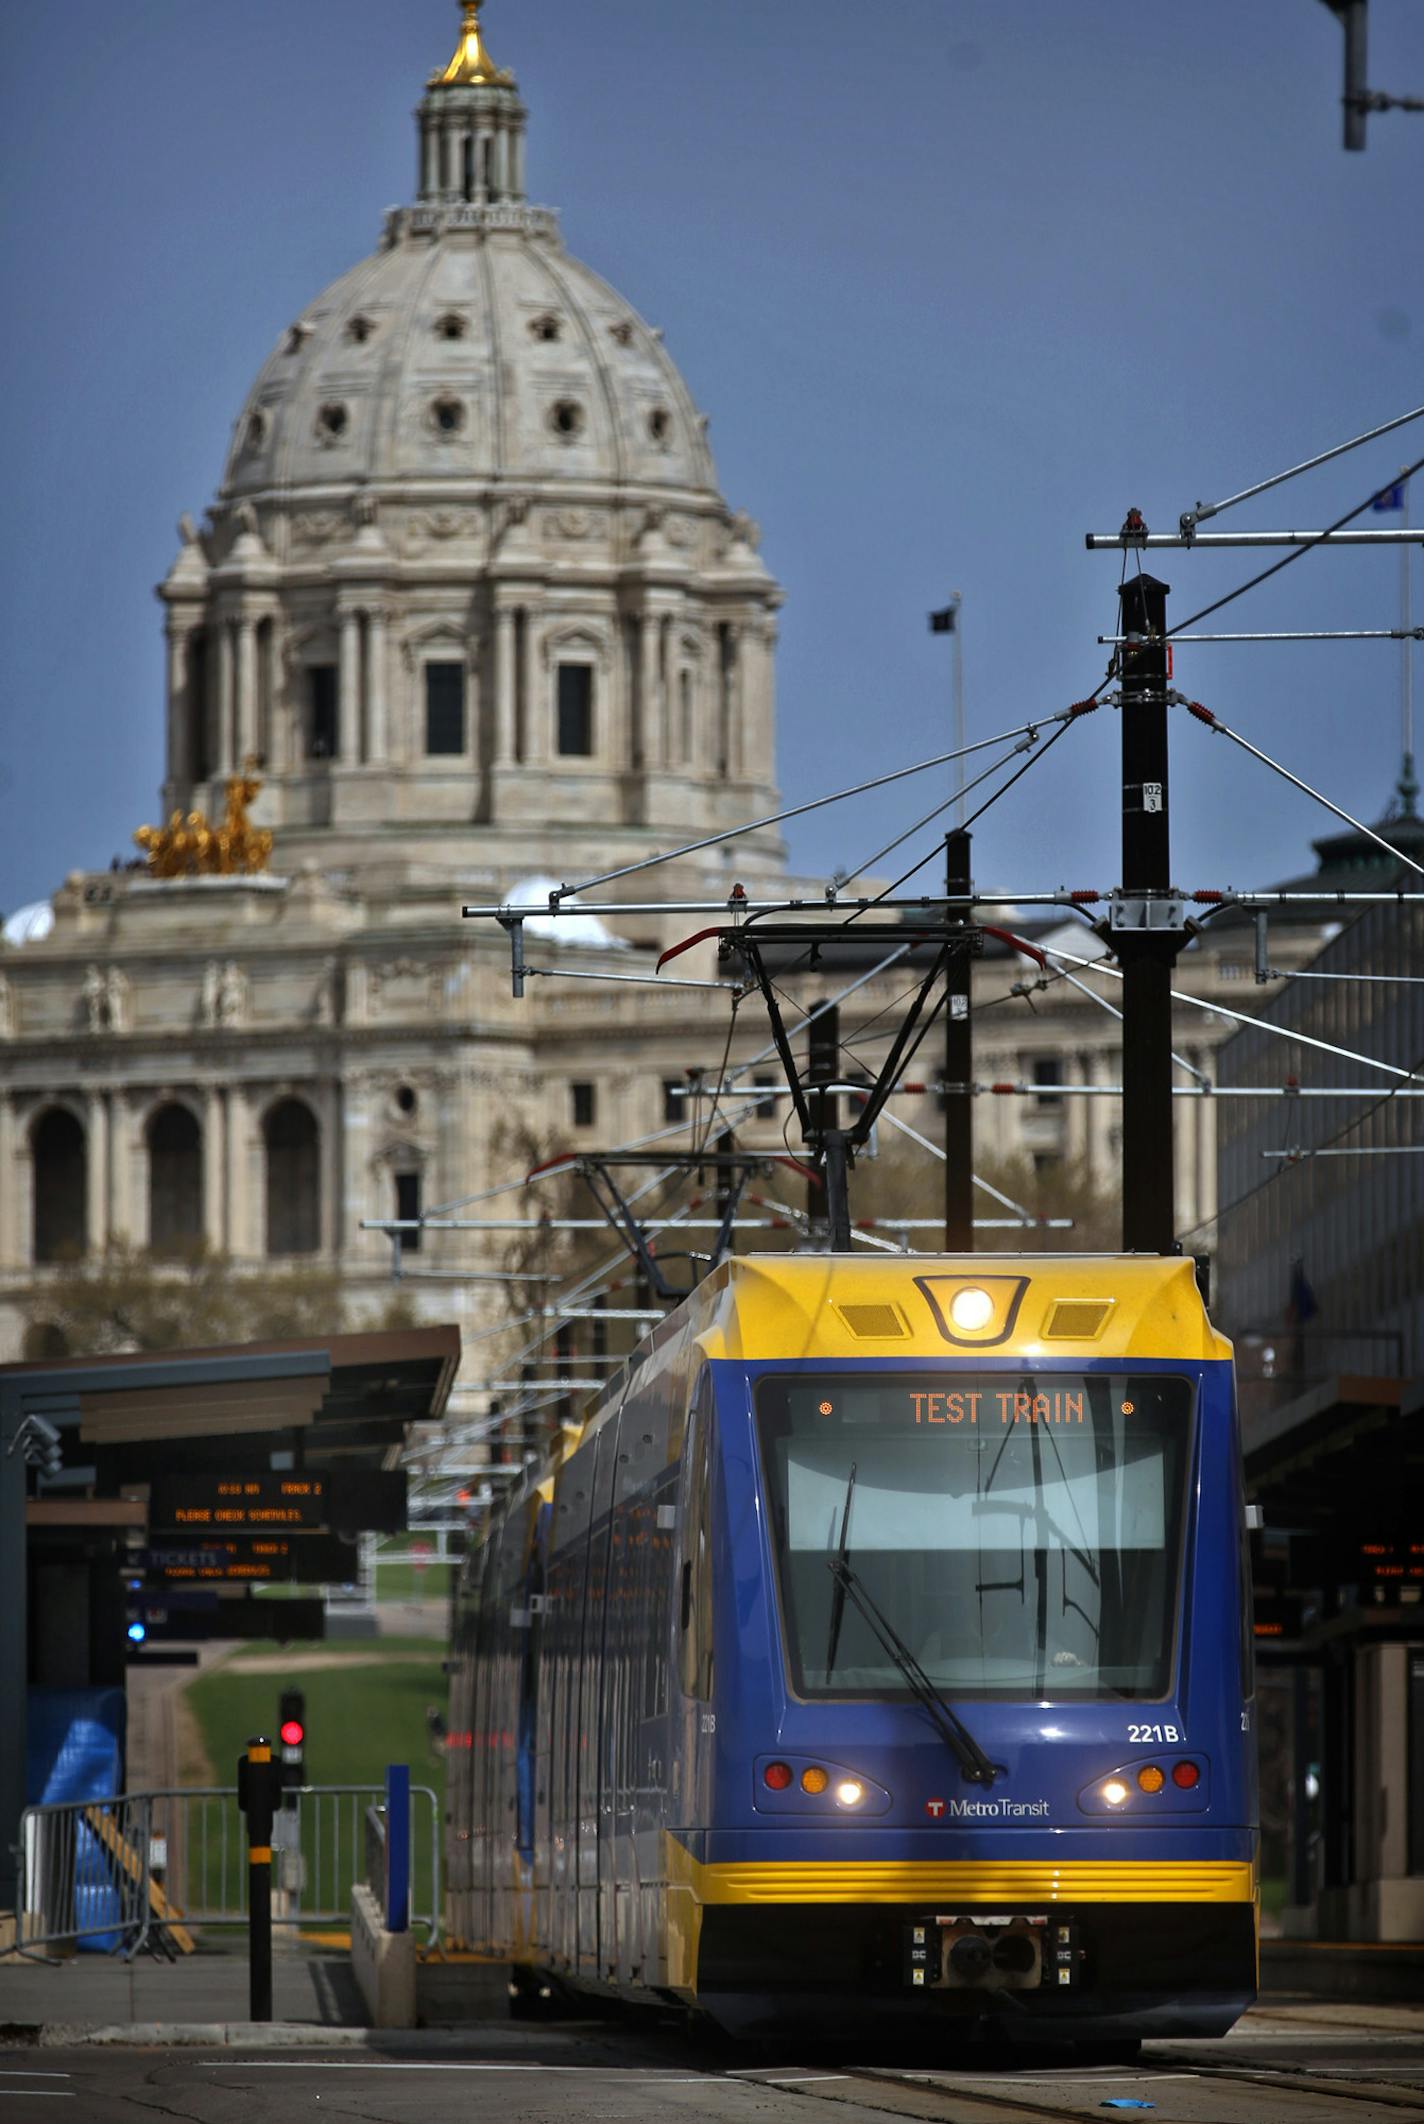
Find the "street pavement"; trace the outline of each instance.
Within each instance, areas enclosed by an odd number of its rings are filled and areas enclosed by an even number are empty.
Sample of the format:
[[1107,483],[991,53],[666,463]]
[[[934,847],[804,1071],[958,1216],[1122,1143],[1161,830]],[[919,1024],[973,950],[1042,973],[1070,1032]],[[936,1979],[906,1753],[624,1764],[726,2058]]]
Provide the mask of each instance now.
[[318,2031],[283,2031],[303,2047],[223,2049],[220,2045],[0,2048],[0,2124],[55,2124],[55,2104],[74,2099],[84,2124],[153,2124],[154,2118],[180,2118],[188,2124],[290,2124],[323,2116],[382,2124],[617,2124],[687,2117],[731,2124],[871,2124],[890,2116],[928,2119],[933,2124],[1042,2124],[1046,2121],[1143,2117],[1157,2124],[1395,2124],[1424,2116],[1424,2009],[1310,2006],[1256,2011],[1223,2042],[1151,2045],[1133,2066],[1033,2055],[1008,2064],[996,2056],[878,2060],[861,2046],[853,2055],[829,2045],[750,2050],[689,2040],[671,2026],[632,2020],[535,2025],[503,2022],[411,2038],[344,2032],[341,2047],[322,2048]]

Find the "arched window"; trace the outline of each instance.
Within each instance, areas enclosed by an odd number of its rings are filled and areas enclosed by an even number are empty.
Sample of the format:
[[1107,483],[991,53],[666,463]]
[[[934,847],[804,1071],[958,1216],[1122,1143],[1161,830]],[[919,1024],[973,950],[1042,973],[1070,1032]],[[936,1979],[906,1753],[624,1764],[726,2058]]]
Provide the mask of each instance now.
[[307,1254],[319,1251],[321,1222],[318,1123],[310,1108],[300,1099],[286,1098],[274,1106],[266,1116],[263,1129],[266,1161],[266,1208],[267,1252],[273,1256]]
[[84,1254],[87,1240],[87,1150],[84,1126],[64,1108],[50,1107],[35,1122],[31,1137],[33,1164],[33,1249],[35,1262],[52,1262]]
[[158,1254],[177,1254],[196,1246],[204,1232],[204,1207],[202,1133],[198,1121],[186,1106],[173,1102],[160,1107],[149,1119],[146,1131],[149,1160],[149,1230],[151,1251]]

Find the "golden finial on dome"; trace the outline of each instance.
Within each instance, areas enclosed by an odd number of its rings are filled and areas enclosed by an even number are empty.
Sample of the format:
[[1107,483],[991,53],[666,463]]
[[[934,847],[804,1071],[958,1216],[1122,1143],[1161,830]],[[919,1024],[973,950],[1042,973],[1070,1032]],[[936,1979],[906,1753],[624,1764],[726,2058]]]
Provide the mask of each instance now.
[[225,789],[225,818],[223,824],[214,828],[202,812],[173,812],[167,827],[143,826],[132,837],[147,856],[150,875],[157,877],[254,874],[266,870],[274,841],[270,830],[253,826],[247,813],[262,785],[255,775],[256,758],[248,757],[241,773],[228,778]]
[[459,45],[446,68],[430,76],[429,86],[487,86],[514,87],[513,74],[495,67],[484,43],[479,20],[481,0],[462,0],[463,19]]

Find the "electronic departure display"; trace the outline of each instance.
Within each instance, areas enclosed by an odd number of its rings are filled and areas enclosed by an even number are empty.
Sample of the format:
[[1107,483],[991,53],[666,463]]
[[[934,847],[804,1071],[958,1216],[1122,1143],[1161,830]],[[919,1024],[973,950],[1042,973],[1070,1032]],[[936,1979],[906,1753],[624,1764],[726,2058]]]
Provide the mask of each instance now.
[[135,1562],[149,1583],[163,1586],[216,1583],[270,1583],[347,1584],[355,1578],[358,1566],[356,1546],[333,1536],[300,1533],[293,1535],[231,1537],[206,1534],[189,1542],[151,1545],[137,1552]]
[[265,1530],[398,1532],[407,1528],[405,1472],[338,1469],[320,1472],[218,1471],[157,1476],[150,1487],[149,1520],[150,1528],[200,1532],[241,1533]]

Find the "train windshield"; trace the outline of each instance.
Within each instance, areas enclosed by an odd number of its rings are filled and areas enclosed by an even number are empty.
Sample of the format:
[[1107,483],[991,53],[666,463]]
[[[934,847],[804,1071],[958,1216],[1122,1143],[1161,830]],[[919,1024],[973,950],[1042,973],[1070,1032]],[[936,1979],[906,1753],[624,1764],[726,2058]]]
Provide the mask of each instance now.
[[839,1598],[831,1565],[841,1557],[945,1696],[1157,1698],[1170,1689],[1194,1390],[1188,1379],[1120,1374],[918,1374],[897,1371],[870,1376],[763,1376],[756,1388],[757,1418],[793,1687],[805,1696],[903,1695],[905,1679],[856,1605]]

